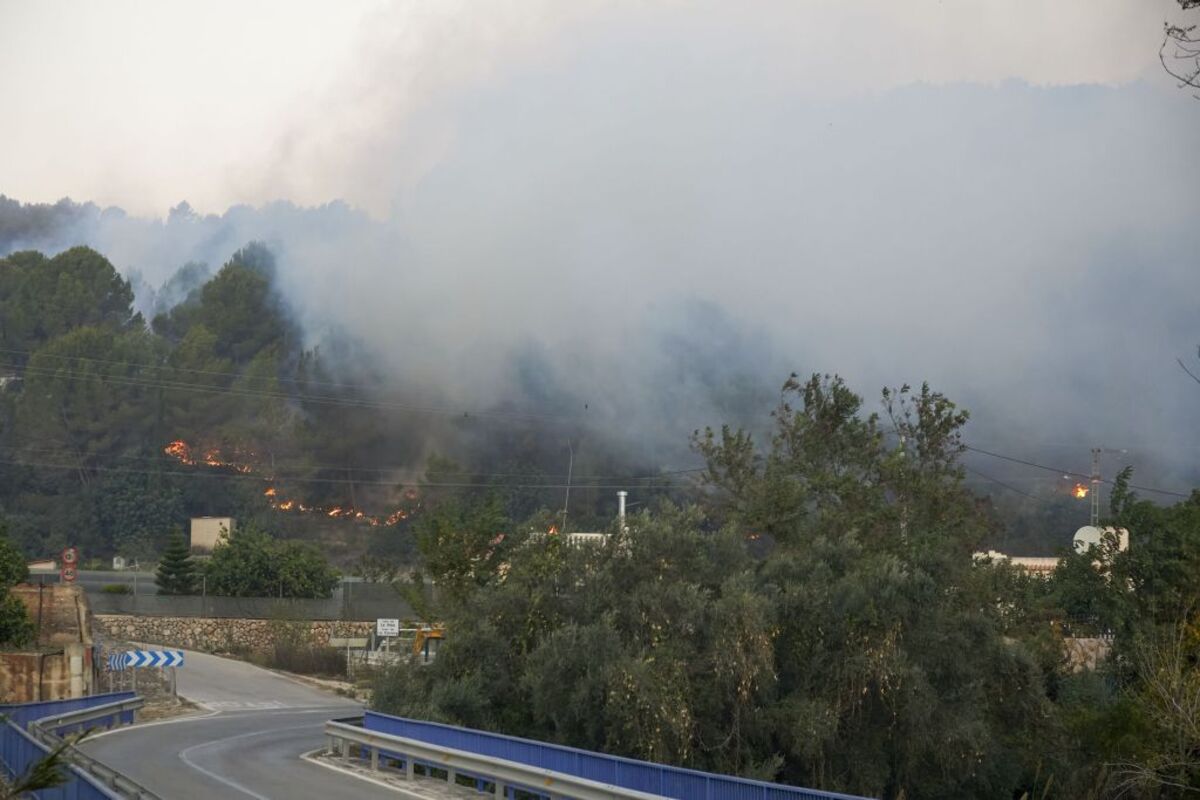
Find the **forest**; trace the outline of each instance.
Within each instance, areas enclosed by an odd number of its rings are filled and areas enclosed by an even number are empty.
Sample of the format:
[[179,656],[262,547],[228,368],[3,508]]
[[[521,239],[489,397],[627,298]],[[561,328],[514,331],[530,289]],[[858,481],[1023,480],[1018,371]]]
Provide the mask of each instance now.
[[[31,558],[74,544],[93,565],[117,554],[149,564],[166,555],[160,586],[190,591],[180,532],[191,515],[233,515],[245,533],[226,557],[307,541],[342,570],[395,583],[424,618],[443,620],[453,633],[432,667],[399,667],[378,677],[373,704],[384,710],[693,767],[886,798],[1038,798],[1171,797],[1200,788],[1200,641],[1194,620],[1200,570],[1200,493],[1169,506],[1139,498],[1127,469],[1111,484],[1103,524],[1129,529],[1131,547],[1069,552],[1049,579],[975,556],[1000,541],[1025,541],[1044,548],[1077,511],[1056,495],[1014,514],[970,486],[964,464],[966,411],[930,387],[888,389],[870,403],[832,374],[788,378],[775,411],[751,429],[729,426],[696,431],[690,446],[703,467],[676,474],[595,445],[564,460],[571,423],[500,407],[465,411],[389,384],[349,341],[309,342],[277,290],[274,256],[252,242],[216,271],[198,263],[181,267],[148,314],[135,312],[133,288],[101,254],[81,246],[50,256],[23,250],[0,260],[0,514],[13,545]],[[297,595],[322,596],[337,578],[319,559]],[[606,544],[573,545],[557,532],[606,531]],[[629,489],[637,500],[623,524],[615,515],[615,490]],[[213,588],[253,595],[252,584]],[[430,580],[439,587],[432,600],[418,589]]]
[[[205,264],[186,264],[156,294],[152,313],[136,313],[132,287],[100,253],[79,246],[50,257],[28,250],[0,259],[0,507],[14,541],[31,557],[52,555],[68,543],[80,547],[85,562],[98,563],[118,554],[131,561],[152,562],[191,516],[231,516],[284,537],[313,540],[344,569],[407,564],[415,554],[411,517],[442,494],[503,488],[506,514],[523,519],[541,508],[560,505],[570,432],[554,418],[507,413],[503,408],[460,409],[422,387],[396,391],[351,342],[334,338],[308,344],[276,288],[274,258],[264,245],[251,243],[215,272]],[[602,518],[616,502],[607,484],[626,474],[629,486],[668,488],[655,474],[597,443],[575,458],[574,524],[583,525]]]

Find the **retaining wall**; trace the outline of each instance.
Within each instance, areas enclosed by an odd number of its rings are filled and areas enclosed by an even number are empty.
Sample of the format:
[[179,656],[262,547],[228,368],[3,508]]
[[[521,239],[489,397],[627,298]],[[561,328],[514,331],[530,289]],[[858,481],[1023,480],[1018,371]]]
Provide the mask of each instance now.
[[94,624],[107,636],[115,639],[164,645],[208,652],[262,652],[268,650],[280,639],[317,646],[328,646],[331,637],[368,637],[375,626],[373,622],[317,620],[313,621],[184,617],[159,617],[95,614]]

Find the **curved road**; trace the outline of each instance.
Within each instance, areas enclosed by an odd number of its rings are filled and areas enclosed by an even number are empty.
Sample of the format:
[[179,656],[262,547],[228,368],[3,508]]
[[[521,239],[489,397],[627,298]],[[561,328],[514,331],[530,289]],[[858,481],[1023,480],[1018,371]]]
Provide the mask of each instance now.
[[120,729],[88,739],[82,749],[164,798],[255,798],[262,800],[313,798],[398,798],[395,791],[341,774],[301,759],[299,755],[323,746],[323,725],[328,719],[361,714],[360,705],[245,663],[187,651],[184,667],[178,670],[178,693],[202,706],[196,715]]

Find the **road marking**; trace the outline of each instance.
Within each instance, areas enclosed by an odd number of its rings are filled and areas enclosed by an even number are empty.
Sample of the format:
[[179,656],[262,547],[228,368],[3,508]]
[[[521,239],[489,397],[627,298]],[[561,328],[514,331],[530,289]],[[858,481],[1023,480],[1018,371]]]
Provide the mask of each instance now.
[[221,713],[218,709],[205,714],[188,714],[168,719],[142,723],[136,723],[108,729],[88,736],[88,741],[92,741],[112,734],[169,724],[202,720],[216,716]]
[[193,761],[188,755],[194,751],[210,746],[274,733],[318,727],[324,728],[320,723],[309,723],[304,725],[267,729],[238,735],[230,737],[225,737],[194,745],[184,749],[178,754],[180,759],[188,766],[197,771],[208,776],[229,787],[256,800],[271,800],[271,798],[262,795],[235,781],[201,766]]
[[279,701],[231,701],[214,700],[210,701],[194,701],[200,706],[213,710],[275,710],[295,707]]

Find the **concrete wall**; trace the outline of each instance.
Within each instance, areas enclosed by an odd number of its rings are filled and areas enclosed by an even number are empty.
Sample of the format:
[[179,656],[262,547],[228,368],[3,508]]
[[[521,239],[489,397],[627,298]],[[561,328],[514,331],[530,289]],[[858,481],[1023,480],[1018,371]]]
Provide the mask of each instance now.
[[207,554],[212,552],[219,540],[221,535],[225,533],[232,535],[235,530],[235,522],[233,518],[225,517],[195,517],[190,520],[190,548],[193,553]]
[[190,617],[156,617],[96,614],[94,619],[98,630],[110,638],[213,652],[249,651],[262,652],[270,648],[279,637],[317,646],[327,646],[331,637],[368,637],[375,626],[372,622],[330,621],[292,621]]
[[82,697],[94,693],[95,676],[92,669],[92,649],[77,643],[68,645],[60,649],[41,652],[0,652],[0,703],[21,703]]
[[14,703],[82,697],[94,693],[96,685],[91,630],[92,618],[85,595],[79,587],[59,584],[41,585],[20,584],[9,591],[25,605],[31,618],[38,627],[35,645],[27,651],[0,653],[0,702]]

